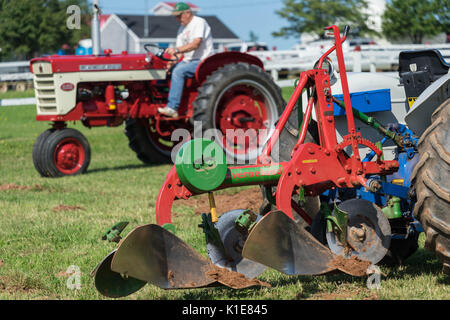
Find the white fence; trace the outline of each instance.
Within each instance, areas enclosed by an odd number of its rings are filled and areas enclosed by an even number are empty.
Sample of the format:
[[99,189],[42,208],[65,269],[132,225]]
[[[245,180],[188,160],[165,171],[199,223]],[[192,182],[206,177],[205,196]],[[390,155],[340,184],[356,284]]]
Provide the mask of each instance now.
[[[433,45],[392,45],[386,46],[370,45],[360,46],[360,51],[357,51],[348,49],[344,51],[344,56],[347,70],[355,72],[370,71],[370,72],[383,71],[392,71],[397,69],[399,54],[402,51],[412,50],[435,49],[439,50],[445,60],[450,61],[450,44],[435,44]],[[313,68],[315,63],[328,48],[316,46],[306,50],[259,51],[249,52],[249,53],[258,57],[263,61],[266,71],[270,72],[275,80],[279,80],[281,73],[285,76],[295,74]],[[330,57],[337,71],[338,69],[336,54],[332,53]]]
[[[398,59],[400,51],[412,50],[435,49],[439,50],[445,60],[450,61],[450,44],[421,44],[419,45],[364,45],[360,46],[360,51],[355,51],[353,47],[348,47],[344,49],[344,54],[347,70],[357,72],[368,71],[372,72],[381,71],[394,71],[398,65]],[[319,58],[324,53],[328,50],[328,46],[311,45],[310,47],[304,46],[303,50],[256,51],[248,53],[258,57],[263,61],[266,71],[270,72],[275,81],[295,75],[303,71],[313,68],[314,64]],[[32,75],[29,71],[29,61],[18,61],[16,62],[10,62],[0,63],[0,82],[7,83],[24,82],[30,82],[32,79]],[[333,52],[330,56],[337,71],[338,69],[336,55]]]
[[32,87],[32,81],[33,77],[29,70],[30,61],[14,61],[12,62],[6,62],[0,63],[0,92],[5,92],[11,90],[23,91],[27,89]]

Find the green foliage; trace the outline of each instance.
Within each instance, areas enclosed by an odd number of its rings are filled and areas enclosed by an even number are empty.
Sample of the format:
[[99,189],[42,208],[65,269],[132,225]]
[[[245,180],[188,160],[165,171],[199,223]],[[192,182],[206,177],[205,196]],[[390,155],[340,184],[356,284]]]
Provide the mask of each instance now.
[[[28,59],[44,53],[53,53],[60,48],[64,43],[73,46],[82,38],[89,36],[89,27],[87,23],[89,19],[87,14],[88,10],[87,0],[0,0],[0,46],[2,49],[2,55],[8,57],[13,57],[21,59]],[[71,5],[79,5],[82,19],[79,29],[69,29],[66,22],[69,16],[67,12],[67,7]]]
[[259,38],[257,34],[255,32],[251,31],[249,33],[249,41],[252,42],[258,42]]
[[416,44],[420,44],[425,36],[434,36],[442,32],[448,31],[450,26],[449,5],[449,0],[392,0],[390,4],[387,4],[382,23],[383,33],[388,39],[394,40],[409,37],[412,42]]
[[436,13],[438,19],[441,26],[442,31],[448,33],[450,32],[450,1],[448,0],[436,0],[438,9]]
[[368,7],[367,0],[303,0],[299,1],[295,0],[284,0],[284,8],[275,12],[281,17],[288,21],[289,25],[280,29],[278,32],[273,32],[272,35],[276,37],[281,37],[300,36],[301,33],[312,33],[318,35],[320,38],[324,38],[324,27],[334,25],[338,25],[341,29],[345,25],[350,25],[352,30],[361,36],[368,34],[377,34],[368,24],[368,19],[369,15],[361,12]]

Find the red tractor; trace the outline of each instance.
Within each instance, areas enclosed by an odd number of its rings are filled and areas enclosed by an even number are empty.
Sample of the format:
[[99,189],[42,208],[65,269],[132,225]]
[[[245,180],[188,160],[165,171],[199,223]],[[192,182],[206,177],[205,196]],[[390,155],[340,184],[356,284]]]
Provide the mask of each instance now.
[[[81,120],[86,127],[118,126],[125,122],[125,133],[129,139],[129,146],[145,164],[165,163],[170,159],[172,150],[178,143],[170,139],[174,130],[182,127],[193,133],[194,121],[200,121],[203,133],[209,129],[215,129],[215,139],[232,159],[247,162],[256,159],[265,136],[270,136],[284,105],[280,89],[264,71],[262,62],[256,57],[246,54],[235,52],[218,53],[204,60],[199,66],[194,77],[186,80],[178,118],[168,118],[158,113],[157,109],[166,105],[170,86],[170,78],[165,68],[169,59],[158,46],[146,45],[146,54],[111,54],[111,50],[105,50],[103,55],[79,56],[47,56],[31,60],[31,71],[34,75],[34,84],[37,101],[37,121],[50,121],[53,126],[38,137],[33,148],[33,162],[38,172],[44,177],[55,177],[85,173],[89,165],[91,152],[88,141],[79,131],[67,127],[67,122]],[[226,131],[240,129],[242,134],[227,139]],[[257,134],[251,136],[244,135],[250,129]],[[253,140],[261,141],[260,145]]]

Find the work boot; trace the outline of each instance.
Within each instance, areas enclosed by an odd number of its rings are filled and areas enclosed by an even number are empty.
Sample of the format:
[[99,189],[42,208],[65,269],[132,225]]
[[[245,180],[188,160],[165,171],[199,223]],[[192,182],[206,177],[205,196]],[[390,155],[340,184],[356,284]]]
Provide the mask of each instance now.
[[177,111],[167,106],[163,108],[158,108],[158,112],[168,117],[174,118],[178,117],[178,115]]

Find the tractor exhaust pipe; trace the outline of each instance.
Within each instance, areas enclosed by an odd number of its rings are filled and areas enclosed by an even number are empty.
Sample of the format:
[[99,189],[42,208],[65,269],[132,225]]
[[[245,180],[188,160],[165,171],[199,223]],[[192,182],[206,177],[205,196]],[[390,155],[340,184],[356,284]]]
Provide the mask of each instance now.
[[93,55],[97,56],[101,55],[101,43],[100,26],[100,22],[99,18],[100,10],[98,0],[94,0],[93,3],[93,16],[91,24],[92,47],[93,51]]

